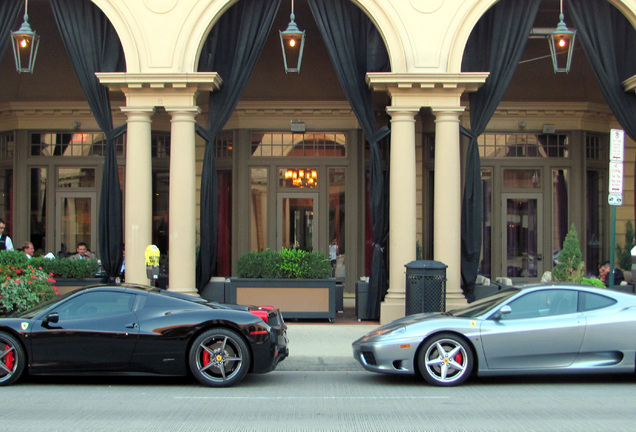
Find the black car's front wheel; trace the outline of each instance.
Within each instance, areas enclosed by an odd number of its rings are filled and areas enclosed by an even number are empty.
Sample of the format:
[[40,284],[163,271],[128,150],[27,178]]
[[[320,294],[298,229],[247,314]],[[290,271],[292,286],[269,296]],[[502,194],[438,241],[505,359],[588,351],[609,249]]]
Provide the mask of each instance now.
[[17,381],[24,372],[26,357],[23,349],[20,343],[11,335],[0,331],[0,385],[9,385]]
[[228,387],[240,382],[246,375],[251,365],[251,355],[245,342],[236,332],[223,328],[216,328],[204,332],[194,341],[189,354],[189,363],[191,372],[198,381],[206,386],[217,387]]
[[437,335],[425,342],[418,354],[418,364],[420,372],[425,380],[431,384],[439,386],[451,386],[460,384],[466,380],[471,374],[473,366],[473,354],[471,349],[463,339],[453,334],[446,333]]

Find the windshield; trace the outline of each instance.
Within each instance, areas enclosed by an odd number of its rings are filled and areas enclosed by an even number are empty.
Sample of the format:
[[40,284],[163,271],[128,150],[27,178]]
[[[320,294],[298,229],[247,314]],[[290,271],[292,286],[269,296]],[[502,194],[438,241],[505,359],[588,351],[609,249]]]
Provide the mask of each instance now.
[[493,295],[472,303],[464,308],[452,310],[448,312],[451,315],[457,317],[471,318],[480,316],[488,312],[506,300],[519,292],[519,289],[515,288],[506,288]]

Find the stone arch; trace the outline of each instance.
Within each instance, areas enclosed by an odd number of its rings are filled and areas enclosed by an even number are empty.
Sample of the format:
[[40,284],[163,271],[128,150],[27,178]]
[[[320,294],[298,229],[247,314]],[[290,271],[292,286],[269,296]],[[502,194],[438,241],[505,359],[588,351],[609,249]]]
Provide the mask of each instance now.
[[[220,16],[239,0],[232,0],[218,1],[208,0],[208,4],[198,18],[192,27],[189,40],[184,54],[182,67],[184,71],[196,72],[199,57],[207,36]],[[394,25],[389,18],[385,10],[378,6],[376,1],[369,0],[349,0],[361,9],[369,18],[377,28],[383,39],[389,55],[392,72],[406,72],[406,61],[401,41]]]
[[121,43],[125,58],[127,72],[139,72],[141,67],[141,62],[138,54],[138,50],[134,35],[130,27],[130,22],[126,20],[118,9],[114,7],[109,0],[86,0],[93,2],[104,14],[113,26],[118,36]]
[[[448,72],[461,72],[461,65],[465,47],[471,32],[474,27],[488,9],[499,1],[514,1],[512,0],[479,0],[466,14],[457,28],[459,28],[453,39],[448,58]],[[622,12],[632,25],[636,27],[636,11],[626,5],[626,2],[622,0],[606,0]],[[558,17],[555,17],[555,25],[556,23]]]

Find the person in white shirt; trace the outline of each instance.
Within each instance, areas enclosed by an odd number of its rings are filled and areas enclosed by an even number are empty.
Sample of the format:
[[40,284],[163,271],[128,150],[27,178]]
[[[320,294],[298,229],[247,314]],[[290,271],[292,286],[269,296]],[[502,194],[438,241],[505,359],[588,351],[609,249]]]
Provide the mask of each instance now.
[[28,242],[25,242],[22,248],[22,251],[26,254],[28,259],[32,258],[32,257],[34,253],[34,246],[32,242],[26,241]]
[[6,224],[4,220],[0,218],[0,250],[14,250],[14,247],[12,241],[10,237],[4,234],[4,231],[6,227]]

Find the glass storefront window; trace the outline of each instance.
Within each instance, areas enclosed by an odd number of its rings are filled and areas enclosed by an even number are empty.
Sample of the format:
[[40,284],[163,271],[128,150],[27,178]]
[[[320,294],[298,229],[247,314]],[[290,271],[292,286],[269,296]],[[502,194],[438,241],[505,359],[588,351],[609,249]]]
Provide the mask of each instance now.
[[345,157],[347,145],[346,138],[346,133],[293,133],[270,132],[266,133],[253,133],[251,138],[252,152],[252,157]]
[[59,167],[57,170],[57,188],[94,188],[96,185],[96,173],[94,168],[72,167]]
[[268,178],[269,172],[268,168],[262,167],[255,167],[250,169],[250,247],[251,251],[264,251],[267,247],[267,239],[268,185]]
[[568,192],[569,182],[569,171],[566,169],[552,169],[552,207],[553,211],[552,220],[552,265],[556,265],[558,261],[558,254],[562,248],[565,237],[569,229],[568,221],[569,217],[569,196]]
[[5,133],[0,135],[0,160],[12,160],[14,153],[15,148],[14,135],[13,133]]
[[[31,133],[30,156],[45,156],[49,157],[54,156],[76,157],[83,156],[103,156],[106,152],[107,141],[104,133],[74,132],[76,133]],[[123,135],[114,139],[116,153],[118,157],[124,155],[124,145],[125,139]]]
[[165,170],[153,169],[152,178],[152,217],[153,223],[152,236],[153,242],[159,249],[162,257],[167,257],[169,250],[169,227],[168,223],[169,211],[169,170]]
[[540,134],[518,133],[485,133],[479,136],[478,141],[480,156],[490,158],[524,158],[528,157],[545,158],[569,158],[569,139],[567,134]]
[[346,168],[342,167],[334,167],[328,169],[329,189],[329,257],[332,262],[333,272],[333,276],[337,278],[345,278],[345,261],[346,245],[345,226],[346,203],[345,199],[346,179]]
[[[12,238],[13,240],[13,184],[14,180],[13,175],[13,169],[0,169],[0,216],[6,223],[4,234]],[[15,247],[19,247],[19,245],[14,245]]]
[[[47,168],[31,168],[30,173],[30,192],[29,197],[30,225],[30,232],[29,239],[33,244],[35,250],[47,251],[46,238],[46,202],[47,190],[48,172]],[[14,246],[19,247],[23,244],[17,244]]]
[[586,262],[586,273],[596,275],[596,271],[604,258],[601,256],[602,252],[602,247],[606,239],[605,227],[606,221],[605,217],[606,211],[604,207],[607,197],[607,192],[605,188],[607,181],[602,172],[597,170],[588,170],[586,173],[586,196],[587,204],[586,213],[587,217],[586,224],[586,235],[587,243],[585,264]]
[[506,189],[537,189],[541,188],[541,169],[503,169],[503,187]]

